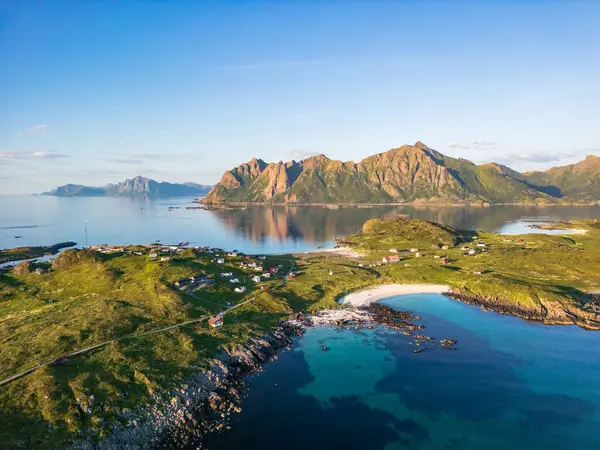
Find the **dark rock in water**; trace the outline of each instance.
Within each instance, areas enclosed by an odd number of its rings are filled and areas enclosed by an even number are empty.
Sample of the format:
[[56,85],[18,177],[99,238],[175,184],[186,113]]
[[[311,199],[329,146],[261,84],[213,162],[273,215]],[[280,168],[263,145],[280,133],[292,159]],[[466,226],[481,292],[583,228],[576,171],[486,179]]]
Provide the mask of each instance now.
[[15,239],[19,239],[23,237],[19,235],[20,236],[14,236]]
[[418,317],[407,311],[397,311],[387,306],[376,303],[371,303],[371,304],[358,308],[368,312],[373,315],[374,322],[378,324],[384,325],[390,328],[398,330],[407,330],[414,331],[424,329],[424,325],[411,323],[417,319]]
[[419,349],[415,349],[414,348],[413,353],[421,353],[427,350],[427,348],[421,348]]
[[330,349],[330,348],[324,345],[322,347],[323,352],[324,351],[329,351]]

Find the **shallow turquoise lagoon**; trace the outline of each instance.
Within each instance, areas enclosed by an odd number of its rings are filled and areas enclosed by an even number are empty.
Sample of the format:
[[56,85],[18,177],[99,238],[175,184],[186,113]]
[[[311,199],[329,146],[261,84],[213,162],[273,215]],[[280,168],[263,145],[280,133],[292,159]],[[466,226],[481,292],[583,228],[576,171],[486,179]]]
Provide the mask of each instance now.
[[547,326],[493,313],[485,313],[479,308],[462,304],[439,294],[421,294],[389,298],[381,301],[395,308],[409,310],[421,316],[425,335],[459,340],[455,351],[443,349],[436,344],[416,355],[411,338],[381,327],[371,330],[341,330],[330,327],[308,329],[293,348],[265,367],[265,371],[251,379],[249,394],[242,404],[243,412],[231,421],[232,430],[210,436],[204,443],[210,449],[233,448],[268,449],[449,449],[600,449],[600,333],[569,326]]

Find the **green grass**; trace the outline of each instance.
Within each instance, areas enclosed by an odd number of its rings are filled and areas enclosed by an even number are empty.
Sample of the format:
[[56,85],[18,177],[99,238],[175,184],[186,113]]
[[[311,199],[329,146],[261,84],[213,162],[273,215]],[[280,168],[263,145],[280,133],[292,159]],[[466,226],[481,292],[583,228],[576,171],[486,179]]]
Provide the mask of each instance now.
[[[241,257],[227,259],[225,265],[216,264],[214,255],[187,250],[165,263],[130,254],[102,255],[86,251],[65,250],[46,274],[0,274],[0,379],[61,354],[131,333],[148,331],[211,314],[261,293],[259,297],[226,315],[224,327],[212,329],[205,322],[178,328],[167,332],[114,343],[73,359],[65,364],[48,366],[0,388],[0,439],[10,447],[60,448],[85,431],[103,437],[123,411],[151,402],[151,393],[180,385],[186,377],[207,367],[220,350],[244,343],[251,337],[259,335],[295,312],[338,307],[337,300],[346,293],[374,285],[395,282],[448,284],[458,291],[529,311],[542,311],[552,304],[576,315],[593,307],[592,298],[584,293],[600,289],[600,224],[591,220],[568,225],[589,230],[587,234],[564,236],[533,235],[508,237],[487,233],[460,232],[428,222],[372,221],[362,233],[345,238],[346,243],[365,254],[359,262],[332,254],[271,256],[265,262],[265,267],[284,266],[280,273],[286,273],[294,260],[297,277],[278,288],[281,278],[255,284],[249,280],[254,273],[240,269]],[[212,275],[216,281],[213,287],[184,293],[173,285],[177,279],[200,274]],[[402,263],[371,267],[394,247],[400,249],[423,247],[426,257],[403,256]],[[234,286],[218,275],[222,272],[233,272],[235,277],[245,279],[246,293],[233,293]],[[474,234],[488,246],[476,256],[463,256],[462,245],[473,247]],[[81,412],[92,395],[95,399],[89,413]],[[447,256],[451,263],[445,266],[432,256]],[[263,283],[271,288],[267,293],[259,290]],[[444,251],[439,245],[445,243],[451,247]]]

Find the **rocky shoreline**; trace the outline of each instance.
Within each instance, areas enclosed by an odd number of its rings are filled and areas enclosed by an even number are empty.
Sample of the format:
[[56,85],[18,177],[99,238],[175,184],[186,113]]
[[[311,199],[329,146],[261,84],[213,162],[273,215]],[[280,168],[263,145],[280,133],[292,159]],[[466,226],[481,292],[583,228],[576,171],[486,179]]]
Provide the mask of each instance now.
[[443,294],[449,297],[469,305],[478,306],[483,308],[500,314],[516,316],[526,320],[538,322],[550,325],[576,325],[588,330],[600,330],[600,303],[597,299],[590,303],[586,309],[570,309],[554,302],[545,302],[541,300],[540,308],[536,310],[523,308],[505,304],[499,299],[490,299],[454,291],[451,291]]
[[94,449],[111,450],[115,448],[136,449],[182,448],[192,440],[196,440],[208,433],[226,428],[229,415],[242,411],[239,405],[241,398],[240,391],[244,384],[244,378],[256,371],[260,371],[263,364],[276,357],[278,351],[291,345],[293,337],[304,332],[301,326],[285,323],[260,337],[253,338],[243,346],[224,351],[213,360],[209,370],[195,374],[187,379],[177,388],[167,392],[153,393],[153,402],[139,407],[136,411],[123,412],[119,421],[123,424],[115,424],[108,437],[98,440],[91,435],[74,443],[69,447],[73,450],[90,450]]

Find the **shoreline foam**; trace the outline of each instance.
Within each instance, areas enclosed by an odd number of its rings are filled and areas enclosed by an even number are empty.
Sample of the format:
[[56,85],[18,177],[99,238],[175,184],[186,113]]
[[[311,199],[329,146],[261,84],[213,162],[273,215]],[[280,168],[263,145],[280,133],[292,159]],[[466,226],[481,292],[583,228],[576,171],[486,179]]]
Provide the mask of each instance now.
[[445,293],[450,291],[450,287],[446,285],[424,284],[390,284],[386,285],[378,286],[369,289],[349,294],[340,299],[338,303],[356,306],[364,306],[384,298],[401,295],[431,293]]

